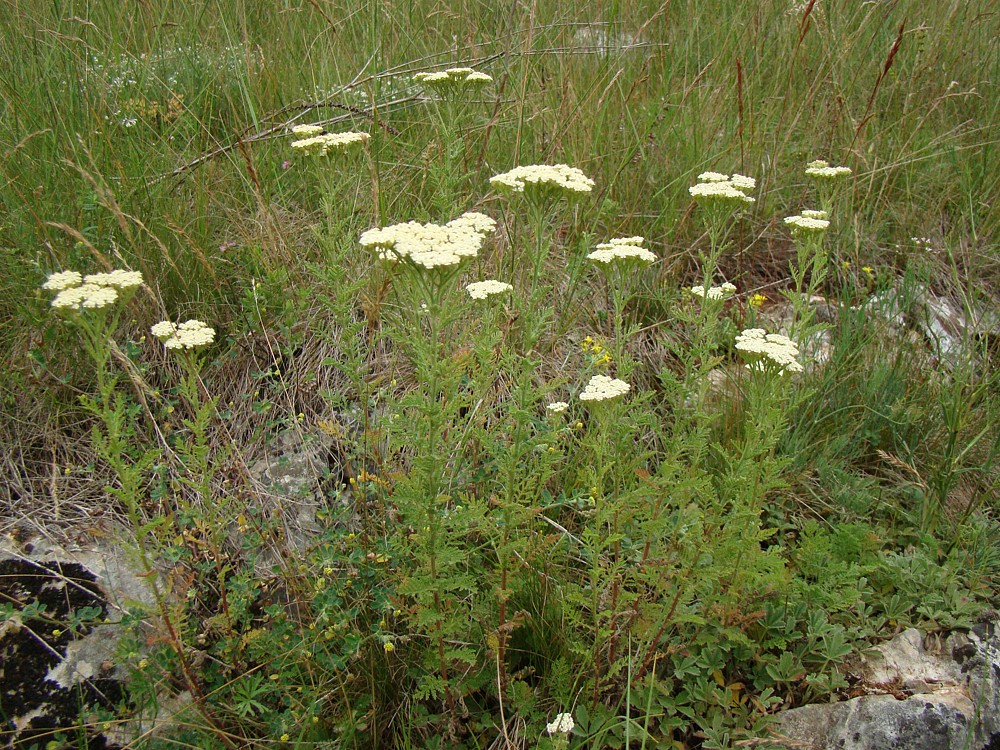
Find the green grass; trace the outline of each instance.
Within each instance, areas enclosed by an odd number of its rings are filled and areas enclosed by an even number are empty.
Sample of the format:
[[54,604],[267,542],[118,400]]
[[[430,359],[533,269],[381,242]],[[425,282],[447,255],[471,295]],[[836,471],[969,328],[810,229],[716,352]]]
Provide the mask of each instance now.
[[[725,748],[766,735],[773,710],[835,695],[845,654],[905,627],[965,627],[996,601],[998,528],[997,334],[970,334],[958,366],[941,363],[915,329],[923,290],[947,297],[967,312],[995,307],[1000,285],[997,245],[996,19],[988,2],[954,2],[786,3],[492,3],[170,2],[135,5],[52,1],[0,5],[0,348],[0,440],[7,479],[0,509],[11,527],[42,518],[52,534],[90,527],[95,514],[143,559],[177,565],[157,586],[158,640],[122,646],[136,696],[187,689],[194,702],[174,731],[148,738],[147,746],[559,747],[543,728],[562,710],[575,715],[570,747]],[[826,261],[806,285],[838,306],[829,362],[797,376],[765,379],[744,371],[733,337],[781,306],[796,248],[781,219],[820,200],[803,167],[817,157],[851,167],[824,238]],[[499,222],[479,258],[437,281],[380,263],[357,243],[364,230],[411,220],[443,223],[474,209]],[[122,310],[104,368],[80,356],[80,328],[53,314],[40,284],[54,271],[124,268],[141,271],[147,283]],[[297,548],[284,511],[247,471],[268,444],[286,434],[325,446],[318,534]],[[596,182],[592,194],[536,212],[490,187],[489,178],[516,165],[573,164]],[[714,234],[687,190],[706,169],[756,177],[755,203]],[[313,122],[371,134],[363,155],[320,163],[292,153],[289,126]],[[469,64],[494,78],[473,100],[438,109],[411,80],[415,71]],[[147,333],[154,322],[198,317],[216,328],[218,341],[197,360],[178,359]],[[584,258],[597,242],[639,234],[660,260],[649,269],[605,276]],[[626,378],[632,389],[625,400],[589,406],[576,397],[593,374]],[[865,302],[897,287],[912,331],[892,330]],[[491,277],[514,283],[503,302],[469,304],[458,284]],[[685,287],[727,280],[739,290],[728,302],[695,304]],[[168,595],[183,579],[193,592],[182,606]],[[553,400],[572,402],[565,420],[544,409]]]

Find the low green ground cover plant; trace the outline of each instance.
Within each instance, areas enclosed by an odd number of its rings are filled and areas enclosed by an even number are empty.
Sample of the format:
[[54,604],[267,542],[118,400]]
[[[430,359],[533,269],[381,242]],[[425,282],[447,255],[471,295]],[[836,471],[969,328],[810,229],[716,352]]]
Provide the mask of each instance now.
[[[995,57],[973,5],[927,9],[924,23],[882,3],[848,9],[811,2],[799,7],[765,3],[754,16],[730,6],[615,4],[579,20],[543,3],[502,18],[479,5],[443,22],[457,41],[415,36],[432,28],[423,4],[365,5],[341,19],[332,4],[231,4],[230,11],[113,19],[109,7],[5,8],[7,38],[33,53],[11,63],[12,81],[42,70],[56,78],[28,85],[4,138],[3,240],[13,260],[0,305],[21,323],[2,335],[24,357],[5,366],[3,441],[10,449],[9,517],[44,498],[49,523],[127,545],[149,584],[151,604],[129,606],[119,648],[130,695],[116,713],[65,727],[45,747],[80,746],[100,730],[133,747],[395,747],[690,748],[781,747],[771,731],[778,710],[849,694],[852,655],[906,627],[967,628],[997,601],[997,335],[967,325],[950,360],[921,337],[914,317],[921,295],[949,292],[971,321],[996,294],[995,219],[989,211],[991,103],[974,88]],[[253,459],[290,435],[294,446],[320,446],[321,465],[299,498],[265,486]],[[771,30],[778,43],[759,44],[765,32],[722,33],[740,18]],[[315,53],[314,38],[350,51],[343,62]],[[55,91],[65,100],[44,128],[35,120]],[[186,47],[163,42],[201,29],[212,32]],[[304,58],[270,58],[280,42]],[[975,110],[971,119],[951,109],[955,98]],[[968,80],[940,83],[950,65]],[[40,165],[64,165],[40,184]]]

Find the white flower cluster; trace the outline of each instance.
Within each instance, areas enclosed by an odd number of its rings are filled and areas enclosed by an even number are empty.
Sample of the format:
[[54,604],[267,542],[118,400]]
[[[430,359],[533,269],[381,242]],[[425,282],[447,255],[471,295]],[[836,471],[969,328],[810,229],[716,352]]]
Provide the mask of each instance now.
[[744,329],[737,337],[735,346],[737,350],[754,356],[754,366],[748,364],[748,369],[761,369],[762,356],[781,368],[780,373],[794,373],[803,371],[802,365],[797,360],[799,352],[797,344],[787,337],[779,334],[768,334],[762,329]]
[[43,284],[42,289],[59,292],[51,303],[52,308],[74,310],[103,308],[116,302],[119,298],[119,293],[132,290],[143,284],[142,273],[118,269],[108,273],[97,273],[84,276],[75,271],[67,271],[51,274]]
[[602,375],[594,375],[578,398],[582,400],[587,401],[600,401],[612,399],[623,395],[630,390],[630,385],[624,381],[617,379],[613,379],[608,376]]
[[487,234],[495,231],[496,221],[481,213],[469,212],[442,226],[431,223],[424,224],[414,221],[368,230],[362,234],[359,241],[363,247],[376,250],[380,258],[386,260],[407,260],[426,269],[459,265],[466,258],[476,257]]
[[704,172],[698,176],[699,182],[689,188],[689,194],[699,202],[729,202],[739,204],[750,204],[755,202],[754,198],[746,194],[756,188],[756,179],[738,174],[730,176],[715,172]]
[[532,165],[520,166],[491,178],[490,183],[500,189],[511,192],[522,193],[535,189],[553,189],[571,194],[590,192],[595,185],[594,181],[586,176],[580,169],[563,164],[554,165]]
[[324,131],[324,127],[316,124],[299,124],[292,127],[291,130],[292,134],[305,137],[316,136],[322,134]]
[[561,713],[556,716],[554,721],[546,725],[546,730],[550,736],[557,733],[568,734],[574,729],[575,725],[574,721],[570,713]]
[[366,142],[370,137],[368,133],[358,132],[347,132],[343,133],[315,135],[301,140],[293,141],[291,147],[306,155],[326,156],[331,153],[344,152],[354,145]]
[[[792,216],[784,218],[784,223],[790,227],[793,235],[809,233],[820,233],[825,231],[830,225],[830,221],[825,218],[816,218],[812,216],[807,216],[804,210],[801,215]],[[819,212],[808,212],[811,213],[826,213],[821,211]]]
[[485,299],[491,295],[504,293],[512,290],[513,288],[511,284],[506,283],[495,280],[487,280],[479,282],[474,282],[469,284],[465,287],[470,297],[478,300]]
[[820,219],[824,220],[829,218],[828,212],[824,210],[809,209],[805,209],[800,212],[801,216],[812,219]]
[[168,321],[163,321],[152,326],[151,331],[152,335],[162,341],[166,349],[193,349],[208,345],[214,341],[215,335],[214,329],[207,326],[204,322],[192,319],[178,325]]
[[720,300],[727,299],[734,295],[737,290],[736,286],[729,282],[726,282],[719,286],[712,286],[707,291],[703,285],[697,285],[690,288],[691,293],[697,296],[714,300]]
[[457,67],[435,72],[417,72],[413,77],[414,82],[440,90],[466,86],[477,87],[493,82],[493,78],[487,74],[480,72],[468,67]]
[[557,401],[551,403],[546,406],[547,410],[553,413],[561,413],[566,412],[570,405],[566,402],[561,401]]
[[844,166],[831,167],[828,162],[821,160],[816,160],[807,164],[805,175],[819,179],[835,179],[848,176],[852,174],[852,170],[848,167]]
[[597,245],[595,250],[588,254],[587,258],[596,262],[607,264],[617,261],[638,261],[649,263],[657,261],[657,256],[641,245],[646,240],[640,236],[631,237],[615,238],[606,243],[601,243]]

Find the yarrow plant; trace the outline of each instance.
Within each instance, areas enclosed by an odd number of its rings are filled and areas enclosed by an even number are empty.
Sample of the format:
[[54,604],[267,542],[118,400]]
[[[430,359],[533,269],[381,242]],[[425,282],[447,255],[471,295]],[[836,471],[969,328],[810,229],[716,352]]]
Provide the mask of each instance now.
[[562,413],[568,410],[569,406],[568,402],[560,401],[549,403],[546,407],[547,410],[553,413]]
[[42,285],[43,290],[57,292],[51,303],[53,309],[69,318],[82,334],[82,341],[97,369],[98,384],[105,406],[109,406],[111,393],[114,387],[114,379],[107,379],[107,366],[111,352],[110,339],[117,327],[121,308],[144,282],[142,273],[119,269],[108,273],[99,273],[84,275],[72,270],[50,274]]
[[68,310],[100,309],[111,305],[119,300],[119,293],[134,290],[143,284],[142,273],[119,270],[108,273],[100,273],[84,276],[74,271],[61,272],[50,275],[41,287],[46,290],[59,292],[51,303],[52,308]]
[[598,244],[595,250],[588,254],[587,258],[600,266],[606,275],[614,313],[613,321],[616,356],[619,367],[624,366],[626,337],[623,333],[623,323],[626,289],[630,279],[625,267],[637,264],[644,265],[655,262],[658,256],[642,246],[646,239],[641,236],[631,236],[611,239],[607,242]]
[[827,213],[832,213],[836,191],[844,179],[852,174],[852,170],[845,166],[831,166],[825,160],[815,160],[807,164],[805,171],[806,176],[815,181],[819,194],[820,204]]
[[813,313],[808,301],[820,287],[828,273],[827,256],[823,249],[823,238],[831,223],[825,210],[805,209],[798,215],[786,217],[783,222],[790,230],[796,249],[796,255],[790,262],[790,270],[795,286],[795,294],[791,298],[794,314],[791,330],[793,334],[808,328]]
[[549,252],[551,243],[547,242],[545,228],[550,216],[552,204],[565,197],[570,199],[589,194],[596,184],[578,168],[562,164],[549,165],[531,165],[519,166],[507,172],[490,177],[490,184],[500,191],[512,196],[520,196],[526,201],[535,238],[535,250],[533,260],[532,290],[535,291],[541,271]]

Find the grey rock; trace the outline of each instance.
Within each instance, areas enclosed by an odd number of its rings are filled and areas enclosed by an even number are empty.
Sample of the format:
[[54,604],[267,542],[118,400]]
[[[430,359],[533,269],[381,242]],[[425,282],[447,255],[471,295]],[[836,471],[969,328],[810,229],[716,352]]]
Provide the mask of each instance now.
[[1000,315],[995,304],[979,305],[972,301],[963,303],[953,298],[936,295],[927,287],[922,285],[906,288],[898,284],[870,297],[862,308],[884,319],[893,328],[898,330],[909,329],[919,332],[935,357],[947,368],[953,369],[977,358],[976,344],[984,338],[992,337],[1000,339]]
[[923,637],[918,630],[909,629],[863,658],[857,668],[861,682],[875,690],[881,686],[910,695],[902,700],[891,694],[868,695],[837,703],[811,705],[784,712],[781,716],[779,734],[788,741],[787,746],[814,748],[818,750],[988,750],[1000,746],[1000,638],[992,627],[980,632],[953,633],[945,638]]

